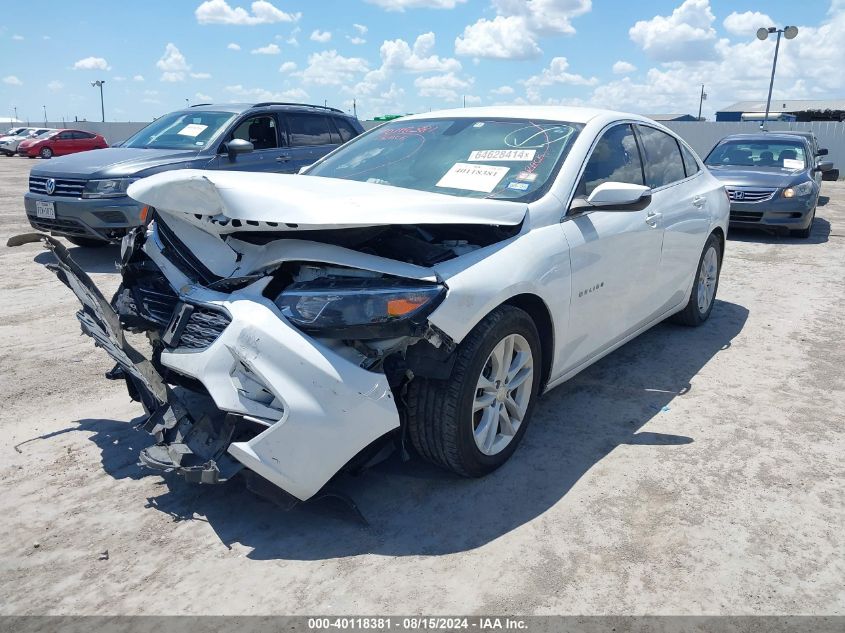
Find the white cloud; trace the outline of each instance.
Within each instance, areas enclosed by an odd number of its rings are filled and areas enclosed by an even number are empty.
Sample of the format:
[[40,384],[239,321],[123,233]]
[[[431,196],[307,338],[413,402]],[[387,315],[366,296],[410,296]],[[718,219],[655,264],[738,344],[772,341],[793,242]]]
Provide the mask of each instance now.
[[192,68],[187,62],[185,57],[173,43],[168,43],[165,48],[165,52],[155,65],[162,71],[161,80],[167,82],[179,82],[184,80],[187,72]]
[[58,92],[62,90],[64,86],[62,82],[57,80],[53,80],[47,84],[47,88],[52,92]]
[[554,57],[548,67],[543,69],[540,74],[532,76],[519,82],[525,86],[528,100],[533,102],[540,101],[542,89],[556,85],[572,85],[593,86],[598,84],[599,80],[595,77],[587,78],[582,75],[568,72],[569,66],[567,58],[563,57]]
[[591,10],[591,0],[493,0],[492,4],[497,14],[493,19],[483,18],[465,27],[463,34],[455,39],[455,54],[481,58],[504,59],[526,59],[538,57],[543,53],[537,41],[540,37],[550,35],[571,35],[576,32],[570,20]]
[[533,35],[529,30],[525,18],[518,16],[497,16],[492,20],[480,19],[474,24],[466,26],[462,35],[455,39],[455,54],[481,58],[500,59],[526,59],[538,57],[542,52]]
[[212,102],[214,101],[213,97],[204,93],[198,92],[194,94],[197,101],[198,102]]
[[116,76],[112,77],[112,80],[118,82],[122,82],[126,81],[126,77],[122,76]]
[[466,2],[466,0],[366,0],[368,3],[376,5],[388,11],[397,11],[401,12],[407,9],[425,8],[436,9],[452,9],[460,3]]
[[356,45],[361,45],[366,44],[366,39],[356,36],[346,36],[346,38],[351,44]]
[[133,76],[133,81],[138,82],[144,82],[145,80],[146,79],[142,76],[144,75],[137,74]]
[[588,13],[592,7],[592,0],[493,0],[493,4],[499,15],[513,15],[520,16],[525,18],[531,31],[541,34],[574,34],[575,30],[571,23],[572,18]]
[[417,89],[421,97],[427,97],[440,99],[448,101],[453,101],[457,99],[459,95],[459,91],[464,91],[472,86],[472,80],[466,80],[456,76],[454,73],[450,72],[445,74],[426,77],[419,77],[414,81],[414,85]]
[[288,44],[295,47],[299,47],[299,43],[297,39],[297,35],[302,31],[299,27],[296,27],[291,33],[289,37],[284,41]]
[[612,72],[615,74],[629,74],[637,70],[635,65],[629,62],[623,60],[619,60],[614,63],[612,67]]
[[355,23],[352,25],[359,35],[365,35],[368,31],[368,27],[364,25]]
[[279,68],[279,72],[286,73],[294,72],[297,68],[297,64],[291,61],[283,62]]
[[110,67],[105,59],[101,57],[90,57],[81,59],[75,62],[73,66],[73,70],[110,70]]
[[25,38],[22,36],[18,34],[16,34],[12,36],[12,39],[16,41],[23,41]]
[[740,36],[744,36],[749,39],[755,36],[757,29],[761,27],[768,27],[773,25],[773,21],[768,15],[758,12],[747,11],[743,13],[734,12],[727,16],[723,22],[725,29],[732,34]]
[[345,57],[338,54],[336,50],[329,50],[309,55],[308,60],[308,66],[296,75],[306,84],[331,85],[338,85],[347,84],[355,79],[355,75],[369,71],[366,60],[355,57]]
[[8,75],[3,78],[3,83],[14,86],[20,86],[24,84],[17,76],[13,75]]
[[230,43],[227,45],[227,49],[235,51],[239,51],[241,50],[241,46],[239,44],[235,43]]
[[332,32],[326,31],[314,30],[311,34],[309,39],[316,42],[325,43],[331,40],[332,36]]
[[239,84],[235,85],[226,86],[225,89],[237,97],[246,101],[300,101],[308,99],[308,93],[304,90],[300,88],[295,88],[279,92],[274,92],[261,88],[246,88]]
[[212,78],[212,74],[205,72],[200,72],[196,73],[190,73],[190,77],[196,79],[208,79]]
[[385,41],[380,48],[380,55],[382,62],[382,68],[393,71],[402,71],[414,73],[435,72],[453,72],[462,69],[459,61],[453,58],[442,58],[432,53],[436,42],[434,32],[427,32],[417,37],[412,48],[406,41],[399,39]]
[[267,44],[268,45],[251,50],[251,54],[270,55],[278,55],[281,51],[280,47],[274,43]]
[[712,59],[716,56],[714,46],[716,39],[716,32],[712,25],[715,19],[708,0],[686,0],[674,10],[671,16],[656,16],[649,20],[638,21],[628,32],[632,41],[640,46],[647,55],[659,62],[692,61]]
[[195,11],[196,20],[201,24],[215,24],[246,25],[269,24],[283,22],[295,22],[301,17],[300,13],[289,14],[278,9],[272,3],[265,0],[257,0],[251,4],[251,13],[242,7],[232,7],[224,0],[206,0],[199,5]]
[[514,94],[514,89],[508,85],[504,85],[497,88],[491,90],[490,92],[495,95],[502,96]]

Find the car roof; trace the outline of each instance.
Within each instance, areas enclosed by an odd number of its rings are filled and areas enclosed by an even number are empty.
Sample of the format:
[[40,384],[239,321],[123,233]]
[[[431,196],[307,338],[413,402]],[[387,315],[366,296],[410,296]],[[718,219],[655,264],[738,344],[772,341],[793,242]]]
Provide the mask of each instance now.
[[594,119],[598,118],[611,120],[616,119],[628,119],[664,127],[648,118],[641,115],[615,111],[606,109],[570,106],[485,106],[483,107],[460,108],[437,111],[406,116],[397,120],[410,120],[457,117],[466,118],[500,117],[505,118],[532,119],[577,123],[584,124]]
[[769,140],[792,141],[797,141],[796,136],[800,136],[800,138],[806,139],[806,136],[790,132],[768,132],[764,133],[756,133],[734,134],[723,137],[718,143],[734,140],[747,141],[764,141]]
[[248,103],[199,104],[177,111],[187,113],[200,111],[223,112],[229,112],[235,114],[240,114],[256,108],[268,109],[276,111],[297,111],[320,112],[337,116],[352,117],[352,115],[346,113],[341,110],[327,106],[323,106],[307,104],[280,102],[271,102]]

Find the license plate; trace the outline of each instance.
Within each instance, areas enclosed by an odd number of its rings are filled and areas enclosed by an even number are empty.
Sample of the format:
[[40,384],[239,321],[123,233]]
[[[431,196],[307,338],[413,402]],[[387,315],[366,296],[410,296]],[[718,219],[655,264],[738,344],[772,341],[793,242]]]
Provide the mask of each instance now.
[[55,204],[52,202],[36,201],[36,215],[38,218],[51,219],[56,219],[55,210]]

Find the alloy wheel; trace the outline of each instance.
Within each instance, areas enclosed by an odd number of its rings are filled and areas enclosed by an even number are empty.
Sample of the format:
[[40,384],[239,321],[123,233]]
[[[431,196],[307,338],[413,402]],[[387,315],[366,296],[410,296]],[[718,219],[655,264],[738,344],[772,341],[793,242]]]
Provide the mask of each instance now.
[[473,434],[477,448],[485,455],[496,455],[506,448],[517,433],[524,420],[530,401],[534,376],[534,361],[529,342],[520,334],[510,334],[500,341],[491,351],[478,379],[472,413]]
[[699,272],[697,299],[698,308],[701,314],[705,314],[709,309],[715,295],[718,276],[718,255],[715,248],[711,246],[705,253],[702,259]]

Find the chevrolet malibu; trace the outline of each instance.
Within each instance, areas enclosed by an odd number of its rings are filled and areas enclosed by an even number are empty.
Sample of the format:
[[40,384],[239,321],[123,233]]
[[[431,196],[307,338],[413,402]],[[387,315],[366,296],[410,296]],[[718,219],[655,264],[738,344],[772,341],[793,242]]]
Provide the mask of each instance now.
[[[351,141],[297,175],[188,170],[162,172],[131,184],[128,195],[149,209],[150,225],[132,230],[122,242],[122,284],[111,301],[107,301],[56,238],[36,233],[11,238],[10,245],[41,241],[58,259],[50,268],[81,300],[80,327],[117,362],[107,377],[122,380],[148,413],[143,427],[157,440],[139,456],[145,465],[201,482],[223,482],[239,471],[270,482],[300,501],[312,497],[340,470],[363,467],[406,445],[430,461],[463,476],[479,477],[505,464],[525,437],[538,397],[667,317],[694,327],[706,321],[713,310],[730,210],[725,191],[686,144],[666,128],[639,116],[599,110],[556,107],[493,107],[428,113],[390,122]],[[144,355],[123,332],[146,333],[152,352]]]

